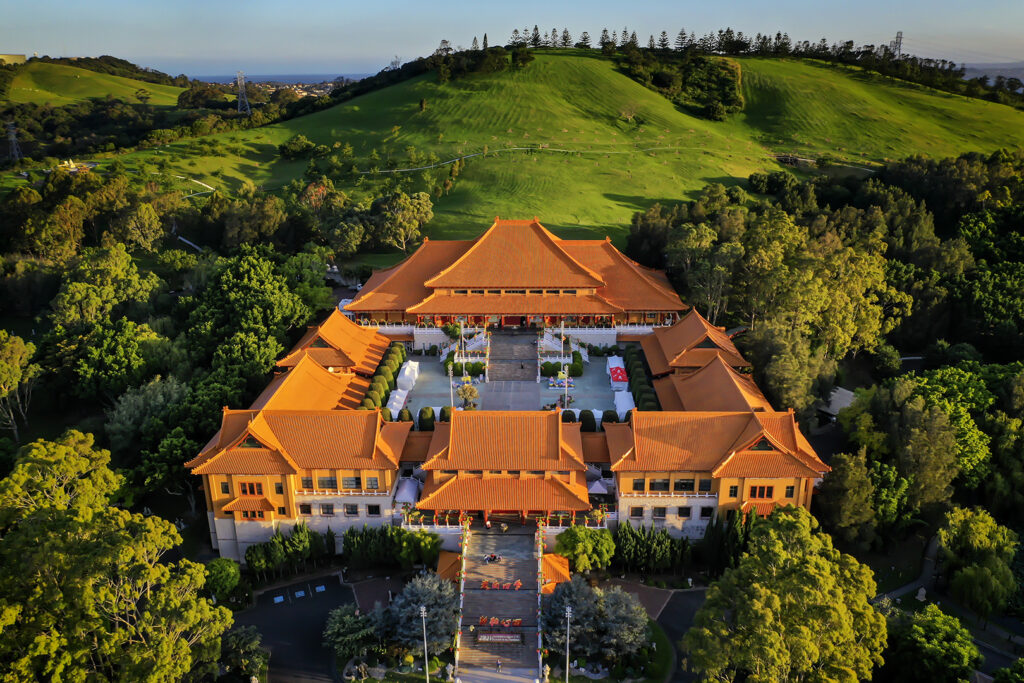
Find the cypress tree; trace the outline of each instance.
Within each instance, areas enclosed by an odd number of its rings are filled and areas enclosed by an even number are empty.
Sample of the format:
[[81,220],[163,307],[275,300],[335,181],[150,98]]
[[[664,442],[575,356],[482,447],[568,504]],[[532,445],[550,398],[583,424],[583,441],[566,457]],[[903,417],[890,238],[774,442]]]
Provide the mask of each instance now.
[[482,49],[486,51],[489,47],[488,42],[488,38],[486,33],[484,33],[483,38]]

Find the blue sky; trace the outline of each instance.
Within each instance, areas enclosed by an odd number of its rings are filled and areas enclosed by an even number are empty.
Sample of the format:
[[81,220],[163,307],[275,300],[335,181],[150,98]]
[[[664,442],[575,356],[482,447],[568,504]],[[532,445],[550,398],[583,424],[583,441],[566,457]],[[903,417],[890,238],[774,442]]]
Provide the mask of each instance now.
[[88,0],[32,0],[6,3],[0,28],[0,52],[70,56],[112,54],[174,74],[209,75],[245,70],[251,73],[343,73],[376,72],[397,55],[404,61],[430,52],[443,37],[468,48],[473,38],[487,32],[492,43],[506,41],[513,28],[539,24],[542,29],[569,27],[574,37],[585,29],[595,36],[604,28],[620,31],[625,24],[643,39],[664,29],[673,35],[682,27],[702,33],[727,26],[750,33],[786,30],[793,39],[851,39],[859,44],[887,42],[900,28],[905,32],[905,51],[971,63],[1024,61],[1024,43],[1019,34],[1024,21],[1024,3],[1019,0],[932,1],[918,0],[722,0],[715,2],[684,0],[586,1],[536,0],[388,0],[375,2],[340,0]]

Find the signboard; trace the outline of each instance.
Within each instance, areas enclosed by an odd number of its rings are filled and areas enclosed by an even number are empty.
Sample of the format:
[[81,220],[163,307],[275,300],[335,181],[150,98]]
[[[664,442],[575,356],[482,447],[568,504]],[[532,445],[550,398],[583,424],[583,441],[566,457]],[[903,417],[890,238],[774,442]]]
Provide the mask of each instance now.
[[508,643],[518,643],[522,642],[522,633],[492,632],[482,632],[477,634],[477,642]]

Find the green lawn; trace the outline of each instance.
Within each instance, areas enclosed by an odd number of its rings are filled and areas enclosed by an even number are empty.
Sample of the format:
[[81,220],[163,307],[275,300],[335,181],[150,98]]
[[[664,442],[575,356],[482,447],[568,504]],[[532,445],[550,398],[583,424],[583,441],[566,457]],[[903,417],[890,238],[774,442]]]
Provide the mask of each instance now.
[[914,580],[919,576],[928,539],[920,534],[915,534],[900,542],[889,546],[884,552],[856,553],[857,559],[861,562],[869,565],[874,573],[878,593],[888,592]]
[[149,103],[156,105],[174,106],[183,88],[156,84],[64,65],[32,61],[19,71],[10,87],[9,99],[13,102],[64,105],[90,98],[112,96],[130,102],[138,102],[134,94],[141,88],[151,93]]

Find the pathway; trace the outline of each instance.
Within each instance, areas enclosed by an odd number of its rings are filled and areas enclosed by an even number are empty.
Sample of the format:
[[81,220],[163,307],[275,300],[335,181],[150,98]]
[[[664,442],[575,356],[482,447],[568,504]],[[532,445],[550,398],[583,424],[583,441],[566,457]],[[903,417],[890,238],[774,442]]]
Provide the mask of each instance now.
[[[534,550],[532,533],[502,532],[494,530],[474,530],[466,550],[466,572],[462,622],[462,643],[460,652],[459,678],[466,683],[481,683],[485,681],[532,681],[537,678],[536,640],[537,636],[537,562]],[[482,632],[517,633],[521,639],[517,642],[494,643],[476,641]],[[480,618],[523,619],[520,627],[480,626]],[[518,579],[522,584],[519,590],[482,589],[483,581],[513,583]],[[493,553],[503,557],[499,563],[486,563],[483,558]],[[501,674],[496,671],[496,662],[501,660]]]
[[518,334],[504,331],[497,331],[492,334],[489,360],[488,377],[490,382],[499,381],[526,381],[535,382],[537,375],[536,347],[533,342],[537,339],[535,333],[527,332]]
[[934,577],[938,545],[938,536],[933,536],[927,545],[920,573],[918,578],[893,590],[879,595],[876,599],[884,597],[894,599],[898,596],[908,595],[908,599],[914,599],[918,590],[923,587],[929,592],[934,584]]

